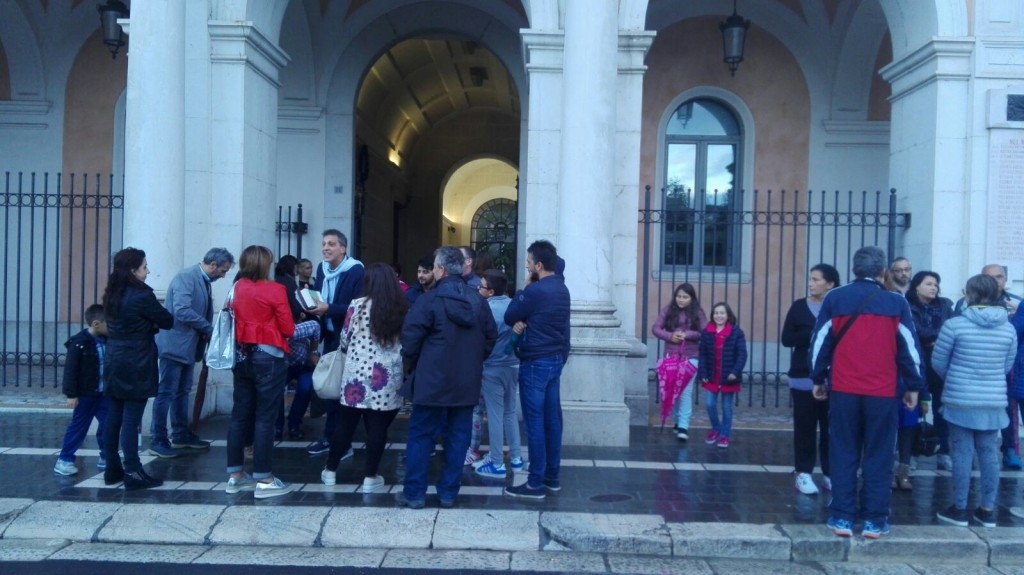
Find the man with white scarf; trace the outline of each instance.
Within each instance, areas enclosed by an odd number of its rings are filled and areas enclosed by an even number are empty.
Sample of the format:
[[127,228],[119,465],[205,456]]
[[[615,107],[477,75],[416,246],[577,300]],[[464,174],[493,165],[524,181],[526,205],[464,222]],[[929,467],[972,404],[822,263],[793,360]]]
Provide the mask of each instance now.
[[[311,313],[322,318],[323,324],[323,335],[324,353],[337,350],[340,343],[340,334],[349,305],[351,301],[362,296],[363,288],[364,266],[360,261],[347,255],[347,237],[337,229],[328,229],[322,233],[322,253],[324,261],[316,267],[314,289],[319,292],[323,301]],[[328,401],[326,405],[326,418],[323,438],[313,442],[307,447],[307,452],[314,456],[329,452],[328,438],[332,436],[338,417],[338,403]],[[351,451],[342,458],[350,457]]]

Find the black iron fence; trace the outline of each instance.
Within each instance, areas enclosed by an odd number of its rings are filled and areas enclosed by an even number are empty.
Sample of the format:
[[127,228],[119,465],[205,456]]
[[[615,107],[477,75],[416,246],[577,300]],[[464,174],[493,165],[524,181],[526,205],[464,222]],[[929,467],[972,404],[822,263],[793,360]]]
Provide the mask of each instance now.
[[[284,255],[292,255],[302,260],[302,244],[303,237],[308,231],[308,224],[303,221],[303,207],[301,203],[294,209],[294,216],[292,206],[279,206],[275,229],[277,236],[277,250],[274,255],[279,258]],[[293,235],[294,237],[294,252],[293,249]]]
[[0,340],[0,386],[57,386],[65,354],[64,341],[82,328],[82,313],[86,307],[101,300],[112,254],[121,248],[123,232],[123,181],[114,175],[6,172],[3,176],[0,210],[3,216],[2,248],[3,260],[2,314]]
[[[788,387],[783,377],[788,369],[790,353],[778,343],[781,328],[791,302],[806,295],[808,269],[819,262],[836,266],[844,283],[850,280],[852,254],[861,246],[874,245],[885,249],[889,259],[898,256],[900,231],[910,227],[910,213],[897,213],[897,190],[870,192],[807,191],[699,192],[674,185],[664,189],[656,200],[647,186],[643,208],[639,212],[643,253],[640,313],[642,340],[647,343],[651,368],[663,352],[664,343],[651,336],[651,326],[680,283],[691,282],[708,317],[714,302],[728,301],[747,337],[749,356],[744,377],[743,400],[749,406],[788,405]],[[661,208],[652,207],[655,200]]]

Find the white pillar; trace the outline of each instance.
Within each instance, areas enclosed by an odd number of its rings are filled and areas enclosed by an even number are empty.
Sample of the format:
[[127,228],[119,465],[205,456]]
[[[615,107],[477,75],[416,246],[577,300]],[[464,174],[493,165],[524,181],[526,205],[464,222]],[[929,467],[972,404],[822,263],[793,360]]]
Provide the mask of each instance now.
[[125,184],[124,245],[145,249],[151,272],[147,282],[159,291],[164,291],[173,277],[183,266],[182,245],[184,232],[185,102],[185,4],[181,2],[136,2],[132,9],[129,42],[125,137]]
[[563,116],[559,219],[559,251],[567,261],[567,283],[574,301],[611,304],[610,282],[612,261],[611,242],[612,191],[614,178],[617,53],[617,2],[582,2],[577,0],[568,2],[566,8],[563,95]]

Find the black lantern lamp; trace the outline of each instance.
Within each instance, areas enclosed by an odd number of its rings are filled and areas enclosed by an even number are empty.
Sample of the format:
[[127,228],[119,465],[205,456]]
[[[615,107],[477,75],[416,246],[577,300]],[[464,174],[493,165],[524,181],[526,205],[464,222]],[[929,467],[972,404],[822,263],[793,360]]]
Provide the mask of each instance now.
[[734,12],[725,22],[720,23],[720,29],[723,39],[724,56],[723,60],[728,66],[732,77],[734,77],[739,64],[743,61],[744,55],[744,47],[746,35],[750,25],[750,21],[745,19],[737,14],[736,9],[736,0],[734,0]]
[[112,59],[115,59],[121,46],[125,45],[122,27],[116,22],[120,18],[126,18],[130,15],[127,6],[122,2],[118,0],[109,0],[104,4],[97,6],[100,16],[104,43],[108,48],[112,55]]

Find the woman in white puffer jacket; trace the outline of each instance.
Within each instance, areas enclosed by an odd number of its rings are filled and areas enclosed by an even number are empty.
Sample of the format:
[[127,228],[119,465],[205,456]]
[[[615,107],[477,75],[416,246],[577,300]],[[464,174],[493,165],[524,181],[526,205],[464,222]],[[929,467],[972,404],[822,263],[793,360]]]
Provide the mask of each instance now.
[[970,522],[967,505],[973,456],[977,453],[981,478],[980,484],[981,502],[973,514],[974,520],[985,527],[996,527],[994,507],[999,478],[1000,430],[1008,425],[1006,375],[1013,366],[1017,345],[1016,331],[1009,323],[1007,311],[1000,302],[1000,288],[992,277],[977,274],[968,280],[965,290],[965,300],[969,305],[960,316],[953,317],[943,324],[932,354],[932,366],[945,381],[942,410],[949,427],[950,450],[953,463],[954,502],[948,509],[937,514],[940,521],[966,527]]

